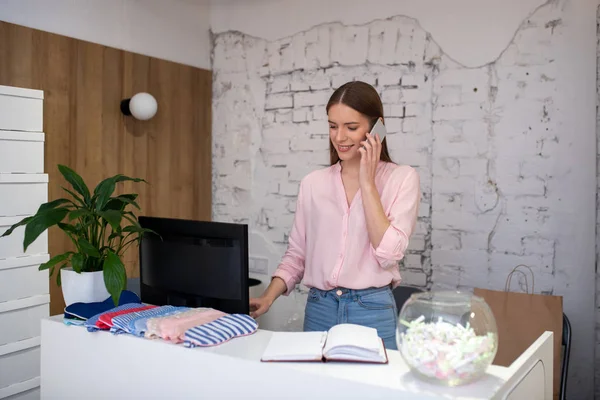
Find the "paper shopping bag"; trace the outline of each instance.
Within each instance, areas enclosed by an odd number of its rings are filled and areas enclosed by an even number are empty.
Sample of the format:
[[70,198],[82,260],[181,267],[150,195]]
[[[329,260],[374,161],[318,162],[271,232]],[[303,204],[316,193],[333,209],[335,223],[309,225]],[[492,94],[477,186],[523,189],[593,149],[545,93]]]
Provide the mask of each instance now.
[[[529,267],[532,277],[532,290],[530,295],[526,274],[517,269],[523,266],[517,266],[508,276],[504,291],[498,291],[479,288],[474,288],[474,294],[483,298],[492,310],[497,323],[499,344],[497,354],[492,364],[503,366],[508,366],[514,361],[546,331],[552,331],[554,335],[554,397],[557,399],[560,382],[560,363],[561,357],[563,310],[562,297],[558,296],[534,294],[534,280],[533,273]],[[524,273],[527,293],[510,292],[510,283],[515,272]]]

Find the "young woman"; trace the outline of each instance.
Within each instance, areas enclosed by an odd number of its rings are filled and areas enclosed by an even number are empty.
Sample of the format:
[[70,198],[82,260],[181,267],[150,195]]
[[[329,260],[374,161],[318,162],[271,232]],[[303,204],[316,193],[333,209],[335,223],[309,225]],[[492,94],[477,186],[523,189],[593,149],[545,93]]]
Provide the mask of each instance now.
[[400,283],[398,263],[403,257],[416,222],[421,193],[418,174],[412,167],[392,164],[385,140],[370,135],[369,130],[379,118],[383,119],[383,107],[376,89],[363,82],[355,81],[344,84],[333,93],[326,107],[329,122],[331,166],[308,174],[300,183],[295,216],[287,250],[268,287],[260,298],[250,299],[251,315],[255,318],[267,312],[274,301],[282,294],[288,295],[301,280],[310,288],[305,311],[304,331],[325,331],[339,323],[352,323],[376,328],[388,349],[397,349],[395,337],[398,313],[391,290]]

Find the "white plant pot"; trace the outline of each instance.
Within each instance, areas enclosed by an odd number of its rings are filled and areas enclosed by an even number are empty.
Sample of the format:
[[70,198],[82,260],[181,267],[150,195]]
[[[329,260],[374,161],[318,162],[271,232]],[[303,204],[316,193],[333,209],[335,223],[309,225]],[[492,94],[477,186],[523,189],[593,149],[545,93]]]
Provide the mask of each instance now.
[[61,271],[61,284],[64,301],[67,306],[74,303],[79,302],[89,303],[94,302],[100,302],[106,300],[110,295],[107,290],[104,282],[103,271],[77,273],[71,268],[63,268]]

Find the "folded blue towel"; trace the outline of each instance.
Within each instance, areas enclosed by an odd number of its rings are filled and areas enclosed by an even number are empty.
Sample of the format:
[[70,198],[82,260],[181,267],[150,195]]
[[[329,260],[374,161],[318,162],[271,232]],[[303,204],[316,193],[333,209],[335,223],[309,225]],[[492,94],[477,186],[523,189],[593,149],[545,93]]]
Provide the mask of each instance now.
[[[86,303],[78,302],[65,307],[65,319],[73,316],[82,319],[87,320],[93,316],[107,311],[115,307],[112,297],[108,297],[107,299],[101,302]],[[125,290],[121,293],[118,305],[133,303],[141,304],[141,301],[137,294],[127,290]]]

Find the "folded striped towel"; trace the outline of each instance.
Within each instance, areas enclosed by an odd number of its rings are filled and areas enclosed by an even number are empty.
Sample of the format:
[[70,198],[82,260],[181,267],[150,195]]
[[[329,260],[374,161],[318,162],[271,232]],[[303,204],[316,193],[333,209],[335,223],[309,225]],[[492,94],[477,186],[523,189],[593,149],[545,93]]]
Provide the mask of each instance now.
[[245,314],[231,314],[219,318],[211,322],[188,329],[185,333],[184,338],[184,347],[199,347],[214,346],[225,342],[237,337],[253,334],[257,330],[258,326],[257,322],[251,317]]
[[111,328],[110,332],[114,334],[121,334],[126,333],[142,337],[147,330],[146,322],[151,318],[161,317],[173,315],[190,309],[187,307],[177,307],[168,305],[146,310],[139,311],[117,316],[112,319],[113,326]]
[[141,307],[134,308],[127,310],[123,310],[107,312],[101,315],[96,323],[97,327],[103,330],[109,330],[113,325],[112,319],[120,315],[125,315],[133,312],[140,311],[157,308],[157,306],[151,305],[140,305]]
[[107,313],[111,313],[138,308],[142,305],[139,303],[128,303],[105,311],[95,315],[90,318],[85,322],[85,326],[89,332],[94,332],[100,330],[100,328],[96,326],[96,324],[101,316]]
[[209,323],[228,314],[212,308],[201,308],[193,308],[187,311],[166,317],[152,318],[147,321],[146,328],[145,337],[150,339],[159,338],[175,343],[180,343],[184,341],[184,336],[186,331],[191,328]]

